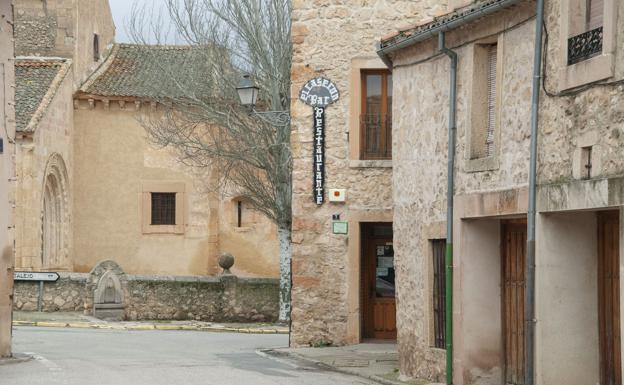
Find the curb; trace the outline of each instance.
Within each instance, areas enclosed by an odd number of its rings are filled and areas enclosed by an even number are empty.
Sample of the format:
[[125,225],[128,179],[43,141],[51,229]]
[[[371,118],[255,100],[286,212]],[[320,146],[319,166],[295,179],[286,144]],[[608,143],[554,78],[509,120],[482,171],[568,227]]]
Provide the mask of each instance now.
[[28,354],[18,353],[14,353],[12,357],[6,358],[0,358],[0,366],[14,364],[26,362],[32,360],[34,357]]
[[111,324],[84,322],[70,322],[30,321],[13,321],[12,326],[28,326],[41,327],[64,328],[97,329],[125,330],[134,331],[147,331],[151,330],[170,331],[199,331],[214,332],[233,333],[256,334],[288,334],[289,330],[285,328],[273,329],[249,328],[240,328],[221,326],[193,325],[148,324],[129,325]]
[[384,385],[406,385],[406,383],[389,380],[375,375],[367,375],[357,371],[333,366],[321,361],[316,360],[296,353],[279,351],[272,349],[259,350],[269,357],[277,359],[281,356],[286,356],[315,365],[326,370],[354,376],[371,380]]

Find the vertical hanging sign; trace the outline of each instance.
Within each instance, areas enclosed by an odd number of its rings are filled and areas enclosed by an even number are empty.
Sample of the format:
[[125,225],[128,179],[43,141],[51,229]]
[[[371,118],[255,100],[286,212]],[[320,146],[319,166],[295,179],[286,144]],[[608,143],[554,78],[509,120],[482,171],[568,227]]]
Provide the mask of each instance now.
[[309,80],[303,87],[300,92],[299,99],[305,103],[313,107],[313,199],[317,205],[323,204],[324,200],[325,164],[325,108],[338,100],[339,96],[338,90],[334,83],[327,79],[320,77]]

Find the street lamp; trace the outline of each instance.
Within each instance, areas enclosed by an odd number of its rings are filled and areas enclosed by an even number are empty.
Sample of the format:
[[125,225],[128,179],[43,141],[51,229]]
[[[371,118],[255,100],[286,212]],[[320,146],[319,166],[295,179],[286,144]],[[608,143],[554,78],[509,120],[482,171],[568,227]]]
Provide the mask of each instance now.
[[236,88],[241,104],[249,109],[251,115],[253,115],[274,126],[287,126],[290,122],[290,116],[289,111],[256,111],[255,108],[259,92],[259,87],[256,86],[250,77],[250,75],[244,75]]
[[253,110],[257,100],[259,89],[252,81],[249,75],[244,75],[239,84],[236,88],[242,105],[249,108]]

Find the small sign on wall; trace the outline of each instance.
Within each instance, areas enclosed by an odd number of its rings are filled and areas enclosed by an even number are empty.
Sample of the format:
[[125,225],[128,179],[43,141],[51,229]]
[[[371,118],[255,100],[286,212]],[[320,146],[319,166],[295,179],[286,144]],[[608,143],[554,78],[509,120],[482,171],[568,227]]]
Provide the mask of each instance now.
[[332,226],[333,234],[347,234],[348,232],[348,222],[344,221],[334,221],[333,223],[332,221]]

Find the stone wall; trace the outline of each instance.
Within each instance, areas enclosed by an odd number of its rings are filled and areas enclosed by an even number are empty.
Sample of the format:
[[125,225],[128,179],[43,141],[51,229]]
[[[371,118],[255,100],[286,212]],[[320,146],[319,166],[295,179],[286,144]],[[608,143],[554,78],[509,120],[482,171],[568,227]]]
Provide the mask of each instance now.
[[[359,159],[359,149],[353,147],[359,137],[359,93],[352,91],[360,86],[360,68],[386,68],[375,53],[374,42],[397,26],[412,23],[425,16],[431,16],[447,7],[445,1],[390,0],[346,2],[342,0],[295,0],[293,4],[292,25],[293,52],[291,107],[292,120],[293,182],[293,275],[292,345],[297,346],[321,343],[340,345],[359,342],[360,338],[359,279],[359,227],[361,222],[392,222],[392,161],[363,161]],[[312,198],[312,108],[298,100],[298,93],[304,83],[317,76],[323,76],[333,81],[340,91],[340,100],[326,109],[326,189],[343,188],[347,189],[346,203],[326,203],[317,207]],[[332,235],[332,214],[339,214],[341,220],[349,221],[349,235]]]
[[[393,177],[395,262],[397,286],[397,322],[401,372],[412,377],[426,378],[440,382],[444,380],[445,350],[434,348],[432,290],[433,280],[431,239],[446,239],[447,146],[448,140],[449,76],[450,62],[447,56],[437,56],[437,39],[430,40],[401,51],[394,56],[393,154],[396,159]],[[528,183],[532,51],[534,36],[533,7],[524,6],[486,19],[470,27],[447,33],[447,46],[454,47],[458,55],[457,122],[455,164],[455,197],[492,191],[511,190],[511,195]],[[499,79],[500,102],[498,108],[499,144],[494,152],[496,167],[476,172],[472,168],[473,161],[469,153],[471,110],[479,100],[473,99],[472,88],[474,65],[474,42],[483,39],[491,39],[497,36],[498,49],[502,51]],[[462,350],[463,336],[457,331],[454,350],[457,376],[477,375],[469,372],[472,358],[464,356]],[[459,267],[455,275],[455,314],[463,314],[460,287],[462,280]],[[482,360],[485,367],[494,359],[498,366],[498,356],[484,354]],[[455,238],[456,264],[459,260],[460,233],[456,231]],[[461,217],[461,204],[456,197],[456,218]],[[453,326],[461,330],[461,316],[457,315]],[[496,201],[497,209],[505,209]],[[526,201],[525,193],[518,199]],[[459,362],[467,362],[462,368]]]
[[[43,291],[42,310],[46,312],[65,311],[83,311],[86,294],[85,287],[89,274],[79,273],[65,273],[61,272],[58,282],[44,282]],[[38,309],[39,283],[32,281],[14,281],[14,310],[29,311],[35,311]]]
[[[128,275],[128,298],[124,299],[126,319],[131,320],[197,320],[219,322],[273,322],[277,320],[279,306],[278,302],[279,284],[277,279],[239,278],[235,276],[207,277],[189,276],[138,276]],[[86,290],[89,273],[59,273],[61,277],[56,283],[44,282],[43,311],[47,312],[62,311],[85,311],[85,314],[91,314],[88,304],[93,302],[88,296],[94,296]],[[14,310],[29,311],[37,311],[38,291],[38,282],[16,281],[14,292]]]
[[[72,271],[72,228],[70,224],[73,216],[72,197],[74,190],[73,165],[73,137],[74,133],[72,95],[72,78],[69,72],[62,80],[52,98],[34,132],[18,132],[16,143],[16,171],[18,179],[16,193],[16,226],[15,265],[17,269],[50,269]],[[53,159],[65,170],[66,178],[63,194],[65,213],[67,220],[63,227],[65,248],[56,265],[50,266],[42,257],[43,244],[42,223],[44,188],[46,173],[50,171],[48,166]]]
[[[454,384],[500,383],[501,356],[496,352],[482,348],[496,337],[491,330],[466,330],[466,318],[470,311],[474,316],[476,301],[498,301],[498,296],[476,290],[467,284],[467,266],[475,266],[474,255],[481,254],[492,242],[479,244],[479,232],[473,228],[489,224],[496,235],[500,229],[499,219],[524,216],[526,211],[529,159],[531,82],[535,26],[534,22],[535,2],[527,0],[509,11],[500,12],[460,29],[447,32],[447,46],[454,47],[459,57],[456,164],[455,169],[454,325]],[[398,299],[397,320],[401,372],[406,375],[440,380],[444,378],[444,351],[432,347],[433,324],[431,246],[428,240],[446,238],[446,169],[449,60],[443,56],[437,56],[436,41],[430,40],[393,54],[394,73],[393,139],[394,243]],[[568,36],[561,37],[562,0],[546,2],[546,64],[539,113],[538,160],[538,181],[542,195],[538,200],[538,211],[598,209],[621,204],[622,194],[616,178],[624,173],[624,104],[621,80],[624,75],[624,50],[619,47],[612,53],[615,58],[613,76],[601,82],[569,91],[562,90],[561,74],[568,67],[564,60],[566,49],[562,44]],[[499,85],[500,98],[498,127],[500,136],[496,167],[480,171],[471,170],[468,149],[471,108],[474,102],[471,87],[474,80],[472,55],[475,43],[492,41],[498,35],[502,72]],[[592,146],[592,181],[581,181],[580,150]],[[545,250],[559,250],[559,244],[572,240],[545,237],[538,218],[537,236]],[[617,37],[624,34],[624,8],[620,2],[607,2],[617,5]],[[549,300],[552,291],[539,291],[540,280],[538,272],[538,303]],[[540,367],[553,366],[545,354],[537,353]],[[585,228],[597,230],[588,220]],[[554,311],[538,305],[538,311]],[[492,257],[499,261],[498,247]],[[541,337],[538,323],[538,350]],[[485,280],[499,279],[490,275]],[[559,372],[566,372],[554,364]]]
[[[89,272],[100,260],[113,259],[129,274],[146,275],[214,275],[218,273],[217,256],[223,252],[230,252],[237,258],[232,273],[242,277],[277,277],[279,273],[276,226],[264,216],[258,215],[252,224],[249,220],[250,210],[244,209],[242,227],[237,227],[235,202],[228,196],[217,191],[219,184],[215,172],[207,168],[196,168],[179,162],[176,152],[169,148],[159,148],[150,144],[139,121],[149,116],[150,104],[120,103],[113,100],[108,105],[100,101],[76,99],[74,113],[76,132],[74,143],[75,157],[74,170],[75,184],[80,187],[74,192],[74,272]],[[172,184],[184,184],[183,203],[184,228],[182,233],[145,233],[143,228],[147,220],[147,209],[142,200],[149,188],[146,184]]]

